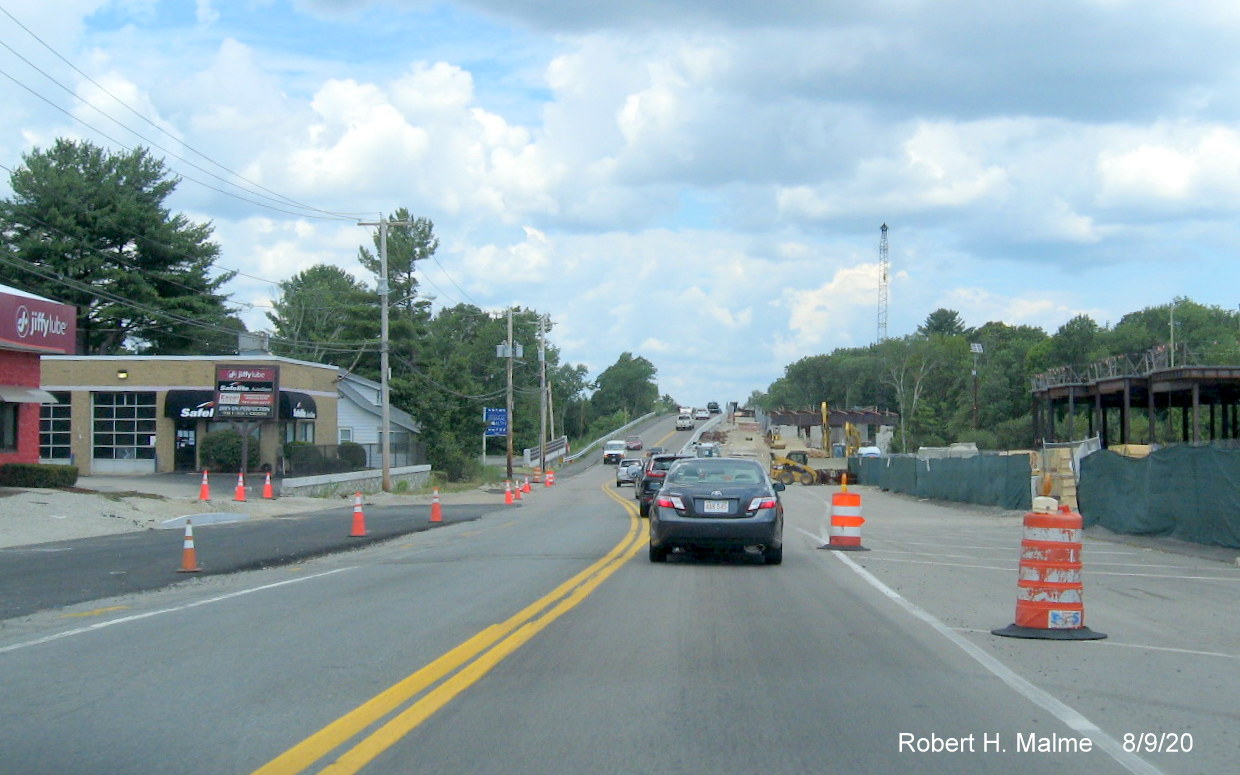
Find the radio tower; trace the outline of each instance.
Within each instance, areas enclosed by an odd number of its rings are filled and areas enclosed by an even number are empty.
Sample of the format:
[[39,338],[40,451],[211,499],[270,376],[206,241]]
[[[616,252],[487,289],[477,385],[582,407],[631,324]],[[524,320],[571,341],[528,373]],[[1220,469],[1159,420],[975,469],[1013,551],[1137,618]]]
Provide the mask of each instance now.
[[881,235],[879,247],[879,275],[877,325],[877,341],[881,343],[887,339],[888,304],[888,281],[889,261],[887,232],[889,227],[884,223],[881,227]]

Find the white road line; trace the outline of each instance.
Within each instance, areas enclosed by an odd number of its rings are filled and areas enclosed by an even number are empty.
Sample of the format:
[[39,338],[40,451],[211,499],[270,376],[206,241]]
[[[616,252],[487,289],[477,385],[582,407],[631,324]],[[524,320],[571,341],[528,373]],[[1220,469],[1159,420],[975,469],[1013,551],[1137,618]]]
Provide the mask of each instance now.
[[888,587],[842,552],[832,552],[836,557],[882,594],[933,628],[1015,691],[1053,715],[1070,728],[1091,740],[1123,767],[1135,775],[1165,775],[1161,770],[1138,756],[1124,750],[1120,742],[1103,731],[1079,712],[1033,684],[941,622],[933,616]]
[[[1234,654],[1156,646],[1145,644],[1117,642],[1109,638],[1105,640],[1095,641],[1091,647],[1103,648],[1108,647],[1131,648],[1136,649],[1174,653],[1195,656],[1205,656],[1240,660],[1240,654]],[[951,628],[955,631],[982,634],[988,634],[992,631],[974,628]]]
[[234,592],[169,608],[132,615],[69,630],[30,641],[0,647],[0,654],[9,652],[99,630],[116,625],[128,623],[164,614],[173,613],[291,584],[312,580],[337,573],[355,569],[355,567],[345,567],[308,576],[290,579]]

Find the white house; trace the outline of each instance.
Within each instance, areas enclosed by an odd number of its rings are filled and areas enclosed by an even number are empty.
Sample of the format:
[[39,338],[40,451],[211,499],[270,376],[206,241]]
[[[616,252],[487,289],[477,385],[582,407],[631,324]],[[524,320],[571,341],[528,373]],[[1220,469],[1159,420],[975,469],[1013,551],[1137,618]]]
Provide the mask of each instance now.
[[[351,442],[366,446],[369,466],[380,466],[382,417],[381,384],[341,369],[337,382],[338,400],[337,409],[338,443]],[[390,407],[392,465],[411,465],[423,462],[418,438],[420,427],[410,414],[395,407]]]

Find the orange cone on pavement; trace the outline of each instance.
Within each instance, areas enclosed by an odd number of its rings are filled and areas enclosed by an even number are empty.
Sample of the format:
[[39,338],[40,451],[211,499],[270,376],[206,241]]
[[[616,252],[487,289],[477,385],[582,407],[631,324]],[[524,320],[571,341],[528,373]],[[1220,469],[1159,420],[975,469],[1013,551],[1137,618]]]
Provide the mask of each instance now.
[[513,496],[515,502],[519,502],[523,500],[523,492],[521,487],[519,483],[513,487]]
[[514,502],[514,496],[512,491],[510,482],[506,480],[505,483],[505,505],[512,505]]
[[211,501],[209,488],[208,473],[205,469],[203,472],[200,488],[199,501]]
[[234,499],[235,501],[244,502],[246,501],[246,497],[244,477],[244,473],[240,472],[239,471],[237,483],[235,490]]
[[362,496],[360,492],[355,493],[352,527],[348,537],[365,537],[367,533],[365,525],[365,520],[362,505]]
[[522,491],[525,493],[531,493],[532,490],[529,477],[527,475],[522,486]]
[[191,521],[187,519],[185,527],[181,567],[176,571],[182,573],[197,572],[201,571],[196,558],[196,552],[193,535]]
[[1054,498],[1042,496],[1033,499],[1032,511],[1025,515],[1018,575],[1018,593],[1014,623],[1005,628],[992,630],[992,634],[1007,637],[1064,640],[1094,640],[1108,637],[1085,626],[1081,572],[1083,517],[1066,506],[1059,506]]
[[442,523],[443,519],[442,514],[442,508],[439,495],[438,488],[434,488],[430,514],[430,523]]
[[274,497],[270,471],[266,473],[262,496],[265,499],[273,499]]
[[841,481],[841,490],[832,496],[829,532],[829,542],[818,548],[845,551],[868,551],[861,543],[861,527],[865,521],[861,514],[861,496],[857,493],[848,493],[847,488],[847,474],[843,474]]

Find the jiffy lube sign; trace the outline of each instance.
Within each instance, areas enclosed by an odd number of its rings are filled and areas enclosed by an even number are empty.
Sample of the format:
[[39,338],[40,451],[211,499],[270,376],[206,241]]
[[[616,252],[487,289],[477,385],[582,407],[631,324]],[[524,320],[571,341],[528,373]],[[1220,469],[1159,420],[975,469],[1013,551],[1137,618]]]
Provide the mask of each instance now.
[[0,337],[5,345],[33,351],[72,354],[76,352],[76,311],[74,307],[38,297],[19,294],[0,289]]

